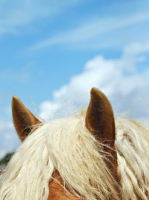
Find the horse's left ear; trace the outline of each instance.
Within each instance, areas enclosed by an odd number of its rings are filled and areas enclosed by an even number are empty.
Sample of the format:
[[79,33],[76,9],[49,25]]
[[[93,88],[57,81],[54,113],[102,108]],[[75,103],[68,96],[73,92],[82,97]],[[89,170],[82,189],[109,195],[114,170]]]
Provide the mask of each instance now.
[[15,128],[21,141],[25,140],[25,139],[34,127],[37,124],[41,122],[28,110],[20,100],[18,97],[14,96],[12,99],[12,115]]
[[86,126],[89,131],[93,134],[94,134],[96,138],[100,140],[100,142],[109,146],[113,148],[114,147],[115,135],[115,125],[113,111],[110,103],[106,96],[100,91],[98,89],[94,88],[92,88],[91,91],[91,99],[87,110],[86,119]]

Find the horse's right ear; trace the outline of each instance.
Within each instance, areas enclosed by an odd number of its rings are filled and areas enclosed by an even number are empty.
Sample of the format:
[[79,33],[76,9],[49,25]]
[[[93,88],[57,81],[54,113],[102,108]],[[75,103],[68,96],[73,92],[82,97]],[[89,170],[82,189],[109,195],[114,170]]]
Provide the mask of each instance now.
[[86,126],[90,132],[96,136],[100,141],[100,142],[109,146],[112,148],[114,148],[115,136],[115,127],[114,116],[112,108],[110,103],[106,96],[99,90],[95,88],[92,88],[91,91],[91,99],[87,110],[86,119]]
[[115,178],[115,180],[118,180],[117,169],[117,154],[115,150],[115,140],[116,136],[115,125],[114,115],[111,104],[110,103],[106,96],[99,90],[95,88],[91,88],[91,97],[89,105],[87,109],[86,118],[85,120],[87,129],[88,129],[103,146],[104,151],[108,153],[106,154],[108,159],[105,160],[109,169],[113,174]]
[[12,99],[12,113],[13,121],[16,131],[17,132],[19,137],[21,141],[25,140],[25,139],[34,127],[36,124],[41,123],[32,113],[28,110],[20,100],[18,97],[14,96]]

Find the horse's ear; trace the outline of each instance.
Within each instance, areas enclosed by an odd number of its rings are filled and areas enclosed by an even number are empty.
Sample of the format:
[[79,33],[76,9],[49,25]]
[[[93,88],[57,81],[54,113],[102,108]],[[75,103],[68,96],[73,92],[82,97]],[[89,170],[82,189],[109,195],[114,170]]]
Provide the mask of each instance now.
[[94,134],[96,138],[100,140],[101,143],[108,145],[113,148],[114,147],[115,135],[115,125],[113,111],[110,103],[106,96],[100,91],[98,89],[94,88],[92,88],[91,91],[91,99],[87,110],[86,119],[86,126],[89,131],[93,134]]
[[25,140],[25,139],[31,131],[36,124],[40,123],[40,121],[28,110],[20,100],[18,97],[14,96],[12,99],[12,115],[15,128],[21,141]]
[[[92,88],[91,91],[91,99],[87,110],[86,117],[86,126],[89,131],[93,134],[94,134],[96,139],[98,140],[103,144],[103,148],[106,153],[107,154],[105,154],[108,159],[105,160],[106,163],[108,167],[116,181],[118,181],[117,168],[117,154],[115,150],[115,123],[113,111],[110,103],[106,96],[100,91],[96,88]],[[119,192],[117,186],[115,186],[118,192]]]

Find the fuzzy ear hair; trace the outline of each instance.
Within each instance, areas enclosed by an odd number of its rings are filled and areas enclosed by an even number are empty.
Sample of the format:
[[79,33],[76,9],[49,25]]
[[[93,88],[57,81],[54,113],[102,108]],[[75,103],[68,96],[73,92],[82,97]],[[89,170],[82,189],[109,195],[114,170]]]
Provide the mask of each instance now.
[[31,131],[33,128],[33,126],[39,123],[42,123],[28,110],[20,100],[18,97],[14,96],[12,99],[12,113],[13,121],[16,131],[17,132],[19,137],[21,141],[25,140],[25,139]]
[[87,110],[86,119],[86,126],[89,131],[93,134],[94,134],[96,138],[100,140],[101,143],[109,145],[111,147],[115,146],[114,145],[115,137],[115,124],[113,112],[111,105],[109,101],[105,95],[102,92],[95,88],[92,88],[90,94],[91,92],[91,97],[89,105]]

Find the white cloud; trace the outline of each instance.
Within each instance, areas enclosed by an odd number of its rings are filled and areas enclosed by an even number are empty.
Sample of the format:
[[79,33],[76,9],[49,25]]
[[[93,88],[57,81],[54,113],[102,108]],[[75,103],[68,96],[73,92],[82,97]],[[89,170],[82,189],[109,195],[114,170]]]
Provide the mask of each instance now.
[[[41,115],[45,117],[45,119],[49,119],[53,118],[54,113],[56,117],[61,117],[72,113],[78,111],[78,109],[86,107],[88,103],[89,99],[89,92],[92,87],[96,87],[102,90],[108,97],[112,103],[116,116],[126,112],[130,109],[131,111],[130,116],[137,119],[141,119],[143,121],[147,121],[149,114],[149,109],[147,109],[149,106],[149,94],[148,90],[149,86],[149,66],[142,67],[147,58],[145,57],[145,53],[149,51],[149,44],[143,45],[135,44],[126,47],[122,55],[119,59],[106,59],[100,55],[87,62],[82,73],[78,75],[72,77],[67,85],[62,86],[59,90],[53,92],[53,101],[46,101],[46,105],[43,110],[41,106],[40,108]],[[47,112],[50,107],[50,110],[53,104],[54,110],[51,115],[51,111]],[[54,106],[58,104],[58,107]]]
[[52,102],[54,103],[52,103],[48,101],[44,101],[40,106],[40,110],[42,110],[42,111],[39,117],[43,118],[42,119],[46,118],[47,115],[52,116],[53,113],[59,108],[59,104]]

